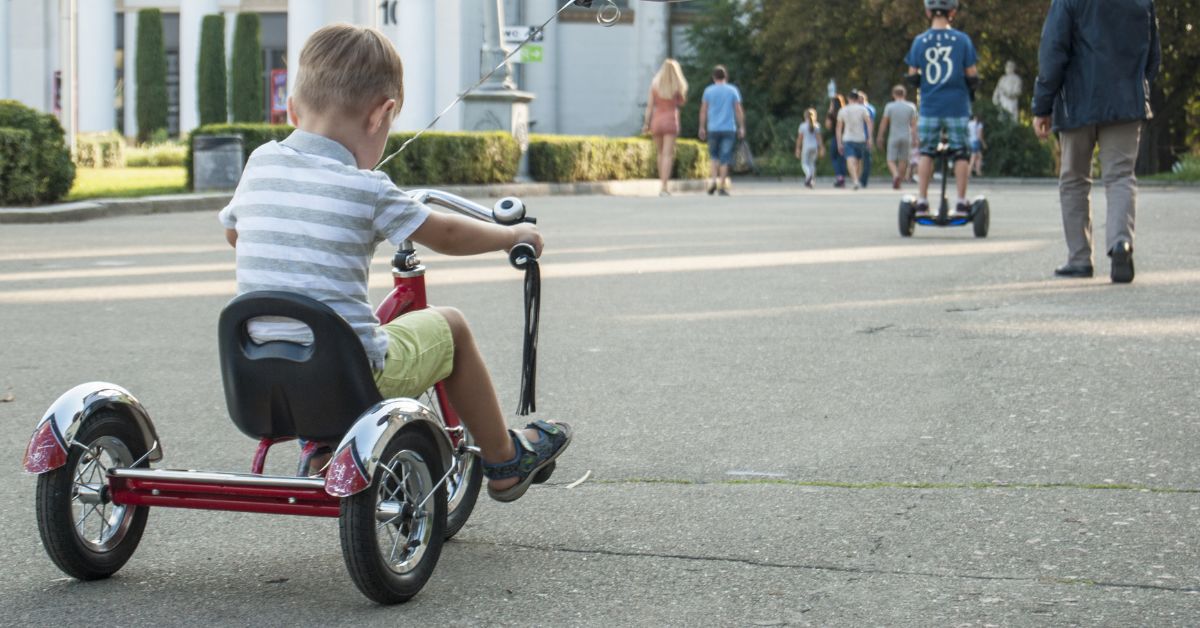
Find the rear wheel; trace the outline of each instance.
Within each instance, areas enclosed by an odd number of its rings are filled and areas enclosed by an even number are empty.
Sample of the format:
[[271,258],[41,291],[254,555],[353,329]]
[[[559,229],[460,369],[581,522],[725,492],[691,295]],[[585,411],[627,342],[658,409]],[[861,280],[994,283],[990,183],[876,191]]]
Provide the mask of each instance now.
[[436,485],[444,473],[437,447],[430,434],[420,429],[409,428],[400,430],[387,444],[368,488],[341,501],[340,534],[344,558],[351,577],[362,593],[379,604],[403,603],[418,593],[431,576],[438,560],[445,536],[447,503],[444,484]]
[[148,516],[148,508],[112,504],[106,476],[111,469],[128,468],[146,454],[147,447],[140,429],[119,412],[104,410],[89,417],[74,438],[77,445],[70,446],[66,465],[37,477],[36,511],[40,535],[51,560],[66,574],[82,580],[104,579],[118,571],[129,559],[139,544]]
[[[482,483],[482,466],[477,455],[469,451],[454,455],[454,469],[447,481],[447,514],[445,538],[449,539],[460,531],[472,513],[477,501]],[[439,400],[435,388],[430,388],[420,400],[435,413],[447,432],[461,430],[459,439],[452,438],[456,443],[461,440],[470,447],[474,442],[470,434],[461,426],[446,428],[446,412]]]
[[973,228],[975,237],[980,238],[986,238],[990,227],[990,208],[987,200],[981,200],[976,203],[973,219]]
[[912,203],[905,201],[900,203],[899,212],[899,232],[902,237],[910,237],[914,234],[915,228],[915,208]]

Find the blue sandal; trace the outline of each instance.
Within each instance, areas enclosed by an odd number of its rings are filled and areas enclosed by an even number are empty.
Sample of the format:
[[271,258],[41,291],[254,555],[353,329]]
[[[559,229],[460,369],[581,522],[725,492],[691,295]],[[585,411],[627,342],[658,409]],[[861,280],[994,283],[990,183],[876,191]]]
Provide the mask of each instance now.
[[555,464],[555,459],[568,447],[574,432],[568,424],[559,422],[536,421],[527,425],[526,429],[534,429],[540,432],[542,436],[537,442],[530,442],[522,432],[517,430],[509,430],[512,439],[517,452],[513,459],[503,463],[493,464],[483,461],[482,470],[485,477],[491,480],[514,478],[521,479],[518,483],[504,490],[495,490],[488,486],[488,495],[499,502],[511,502],[521,497],[528,489],[531,484],[547,480],[549,473],[541,473]]

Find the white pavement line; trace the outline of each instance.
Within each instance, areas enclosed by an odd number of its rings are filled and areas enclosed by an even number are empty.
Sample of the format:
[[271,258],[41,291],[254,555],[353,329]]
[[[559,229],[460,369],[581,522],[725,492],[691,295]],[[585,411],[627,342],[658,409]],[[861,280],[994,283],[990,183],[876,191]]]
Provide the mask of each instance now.
[[48,260],[82,258],[89,259],[99,257],[126,257],[144,255],[175,254],[184,253],[203,253],[233,250],[226,242],[219,245],[176,245],[132,247],[124,245],[106,248],[76,249],[72,248],[50,251],[31,251],[15,253],[0,254],[0,261],[15,261]]
[[0,282],[40,281],[47,280],[108,278],[154,275],[193,274],[216,272],[234,272],[236,266],[232,261],[223,263],[171,265],[110,268],[77,268],[0,274]]
[[[904,259],[1024,252],[1044,247],[1049,240],[1018,240],[1007,242],[973,242],[938,244],[923,246],[898,245],[697,256],[660,257],[553,264],[542,267],[542,279],[556,279],[685,272],[722,271],[785,266],[848,263]],[[234,294],[233,278],[228,281],[212,281],[93,286],[53,289],[0,291],[0,303],[44,303],[172,298]],[[522,280],[523,275],[506,265],[498,264],[494,266],[431,270],[426,279],[430,286],[464,285]],[[392,285],[392,279],[388,273],[375,273],[370,282],[371,288],[386,288]]]

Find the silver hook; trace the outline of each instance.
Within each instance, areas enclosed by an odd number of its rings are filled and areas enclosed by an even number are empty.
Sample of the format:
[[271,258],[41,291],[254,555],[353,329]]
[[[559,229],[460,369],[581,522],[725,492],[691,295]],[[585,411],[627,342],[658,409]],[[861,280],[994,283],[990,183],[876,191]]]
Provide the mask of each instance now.
[[606,4],[597,11],[596,18],[597,22],[603,26],[610,27],[618,23],[621,16],[621,10],[613,0],[605,0]]

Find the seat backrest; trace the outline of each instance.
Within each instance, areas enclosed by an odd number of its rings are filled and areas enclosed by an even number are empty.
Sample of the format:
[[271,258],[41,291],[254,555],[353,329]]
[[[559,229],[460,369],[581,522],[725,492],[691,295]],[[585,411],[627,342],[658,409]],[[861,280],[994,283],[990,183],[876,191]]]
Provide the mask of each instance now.
[[[218,326],[220,363],[228,411],[233,421],[242,432],[257,438],[275,438],[291,436],[320,441],[338,441],[363,411],[382,399],[374,380],[363,345],[348,323],[327,305],[310,298],[288,292],[260,291],[246,293],[232,300],[221,313]],[[248,334],[248,322],[261,316],[281,316],[297,320],[311,328],[313,343],[307,345],[286,341],[256,342]]]

